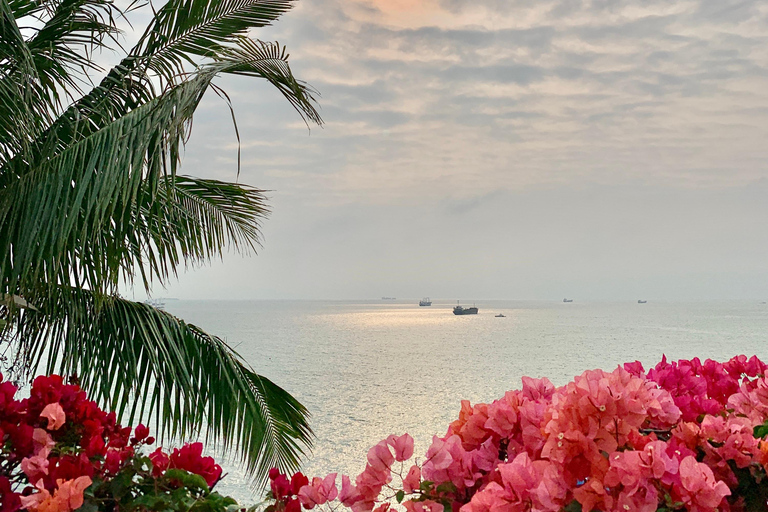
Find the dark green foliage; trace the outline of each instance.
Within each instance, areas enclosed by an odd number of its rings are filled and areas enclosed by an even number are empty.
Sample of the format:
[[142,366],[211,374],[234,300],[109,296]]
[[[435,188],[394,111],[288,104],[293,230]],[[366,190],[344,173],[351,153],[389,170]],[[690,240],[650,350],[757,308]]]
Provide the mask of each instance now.
[[305,408],[278,386],[258,375],[220,339],[153,307],[125,300],[116,294],[122,280],[149,289],[167,282],[181,270],[220,257],[228,248],[251,254],[260,244],[260,223],[269,212],[261,190],[238,184],[178,175],[182,151],[200,101],[210,89],[227,98],[213,82],[222,73],[266,79],[310,122],[321,123],[309,88],[293,76],[281,45],[249,39],[247,30],[269,24],[291,7],[292,0],[171,0],[158,10],[136,46],[90,90],[83,91],[97,67],[91,55],[105,48],[118,49],[116,19],[124,15],[108,0],[0,0],[0,300],[0,357],[13,348],[12,368],[19,379],[41,370],[77,376],[84,388],[106,406],[115,408],[127,423],[154,418],[161,433],[183,437],[197,436],[201,429],[230,449],[238,450],[260,480],[272,465],[294,470],[311,437]]
[[764,512],[768,507],[768,482],[766,482],[766,474],[762,467],[754,466],[743,468],[738,468],[733,460],[729,460],[728,463],[738,481],[738,486],[733,492],[734,496],[743,497],[744,503],[744,510],[747,512]]

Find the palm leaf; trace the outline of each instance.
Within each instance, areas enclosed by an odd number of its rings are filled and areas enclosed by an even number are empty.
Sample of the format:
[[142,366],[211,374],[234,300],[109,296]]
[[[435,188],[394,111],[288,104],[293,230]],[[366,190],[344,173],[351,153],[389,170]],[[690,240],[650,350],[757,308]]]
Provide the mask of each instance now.
[[[161,96],[136,109],[49,159],[17,179],[5,183],[5,192],[0,198],[0,252],[4,257],[0,265],[0,274],[10,291],[17,286],[30,287],[34,282],[69,283],[71,278],[91,289],[104,292],[115,289],[120,278],[131,279],[136,265],[148,288],[153,278],[162,282],[174,273],[182,260],[176,257],[172,246],[185,240],[175,236],[164,236],[158,231],[144,231],[153,236],[141,238],[142,232],[133,228],[139,223],[153,224],[154,218],[139,219],[138,203],[157,200],[154,211],[159,215],[164,207],[163,197],[157,195],[157,185],[162,175],[174,176],[181,148],[197,105],[217,73],[230,72],[264,77],[312,111],[311,97],[293,77],[280,56],[283,52],[267,44],[257,45],[226,55]],[[186,263],[202,260],[223,249],[223,237],[203,251],[182,252]],[[7,173],[3,178],[12,180],[12,173]]]
[[[0,100],[0,133],[0,165],[15,155],[26,153],[29,148],[23,142],[31,142],[49,125],[62,108],[62,95],[73,100],[73,93],[80,93],[80,84],[85,82],[88,70],[98,69],[89,56],[95,50],[104,46],[104,38],[114,38],[117,31],[114,15],[121,13],[109,0],[68,0],[32,2],[17,1],[9,4],[6,0],[0,0],[0,27],[2,34],[0,45]],[[45,22],[28,40],[24,39],[16,23],[17,18],[34,15],[37,23]]]
[[118,411],[132,424],[153,418],[159,432],[184,438],[199,435],[202,424],[206,434],[224,440],[225,450],[240,448],[243,459],[259,479],[263,480],[271,466],[294,470],[298,465],[298,457],[309,444],[311,431],[308,425],[308,412],[298,401],[268,379],[259,376],[223,341],[169,314],[146,304],[132,302],[118,297],[98,297],[89,291],[67,287],[58,287],[39,295],[35,310],[26,310],[18,318],[17,343],[35,368],[42,364],[46,371],[78,376],[81,385],[89,394]]
[[246,34],[248,29],[268,25],[291,7],[293,0],[171,0],[160,9],[145,33],[130,55],[146,58],[146,65],[160,77],[170,81],[184,73],[184,62],[197,66],[199,57],[215,58],[222,49],[236,44]]
[[137,196],[149,183],[150,193],[160,176],[178,161],[180,147],[193,113],[213,77],[213,73],[204,73],[176,87],[163,96],[138,108],[76,144],[5,186],[0,201],[0,251],[4,258],[0,270],[4,283],[12,290],[17,286],[30,287],[33,282],[66,283],[72,278],[94,290],[114,289],[120,276],[114,269],[124,268],[123,252],[107,251],[98,266],[83,265],[78,256],[109,225],[114,224],[122,242],[132,227],[127,223]]

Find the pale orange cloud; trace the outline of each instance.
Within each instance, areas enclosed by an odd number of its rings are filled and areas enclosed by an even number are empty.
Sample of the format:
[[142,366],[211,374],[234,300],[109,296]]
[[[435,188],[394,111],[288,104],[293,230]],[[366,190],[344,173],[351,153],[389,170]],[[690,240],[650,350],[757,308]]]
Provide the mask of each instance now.
[[373,7],[379,14],[381,19],[379,21],[400,26],[416,26],[424,24],[431,24],[430,20],[434,21],[439,18],[442,10],[436,0],[352,0],[356,3],[368,7]]

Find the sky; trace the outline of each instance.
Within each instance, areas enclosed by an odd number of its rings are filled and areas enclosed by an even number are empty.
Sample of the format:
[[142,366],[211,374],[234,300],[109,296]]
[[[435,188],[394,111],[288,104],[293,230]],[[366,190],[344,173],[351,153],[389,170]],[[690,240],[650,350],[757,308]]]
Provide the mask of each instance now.
[[[278,41],[288,47],[294,74],[316,88],[324,126],[308,128],[282,97],[265,83],[245,78],[222,78],[218,82],[232,97],[242,143],[241,182],[267,190],[272,213],[263,226],[263,246],[255,256],[230,254],[206,267],[191,269],[153,296],[189,299],[358,299],[374,298],[515,299],[653,300],[768,299],[768,2],[735,0],[649,1],[571,0],[303,0],[273,25],[253,32],[255,38]],[[237,180],[237,144],[227,105],[210,93],[197,112],[181,173],[231,181]]]

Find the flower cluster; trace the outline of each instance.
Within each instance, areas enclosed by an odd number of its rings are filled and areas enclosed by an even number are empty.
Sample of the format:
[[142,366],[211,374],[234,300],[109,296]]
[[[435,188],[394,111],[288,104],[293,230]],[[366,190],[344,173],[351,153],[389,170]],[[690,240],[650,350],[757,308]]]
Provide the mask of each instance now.
[[202,443],[189,444],[168,454],[159,448],[147,457],[142,452],[142,448],[155,442],[146,426],[140,425],[134,429],[117,424],[115,412],[108,413],[100,409],[77,385],[66,383],[57,375],[37,377],[32,384],[29,398],[16,399],[18,388],[0,376],[0,512],[27,510],[31,512],[71,512],[87,504],[91,510],[146,510],[149,503],[164,510],[189,510],[189,502],[200,504],[200,510],[224,510],[236,501],[209,491],[220,478],[222,470],[211,457],[202,457]]
[[[761,438],[768,433],[768,383],[765,364],[755,357],[738,356],[724,363],[694,359],[669,363],[665,358],[647,373],[639,362],[627,363],[612,372],[589,370],[558,389],[549,380],[524,377],[521,390],[511,391],[489,405],[462,402],[458,419],[450,424],[444,437],[435,436],[422,462],[406,464],[413,454],[413,439],[406,434],[385,439],[369,450],[365,469],[354,481],[342,475],[340,490],[336,486],[336,474],[314,479],[292,493],[307,510],[334,500],[356,512],[385,512],[397,501],[409,512],[557,512],[561,511],[644,512],[683,510],[694,512],[767,510],[768,443]],[[283,495],[273,489],[273,497],[279,501]],[[275,472],[273,480],[288,478]]]

